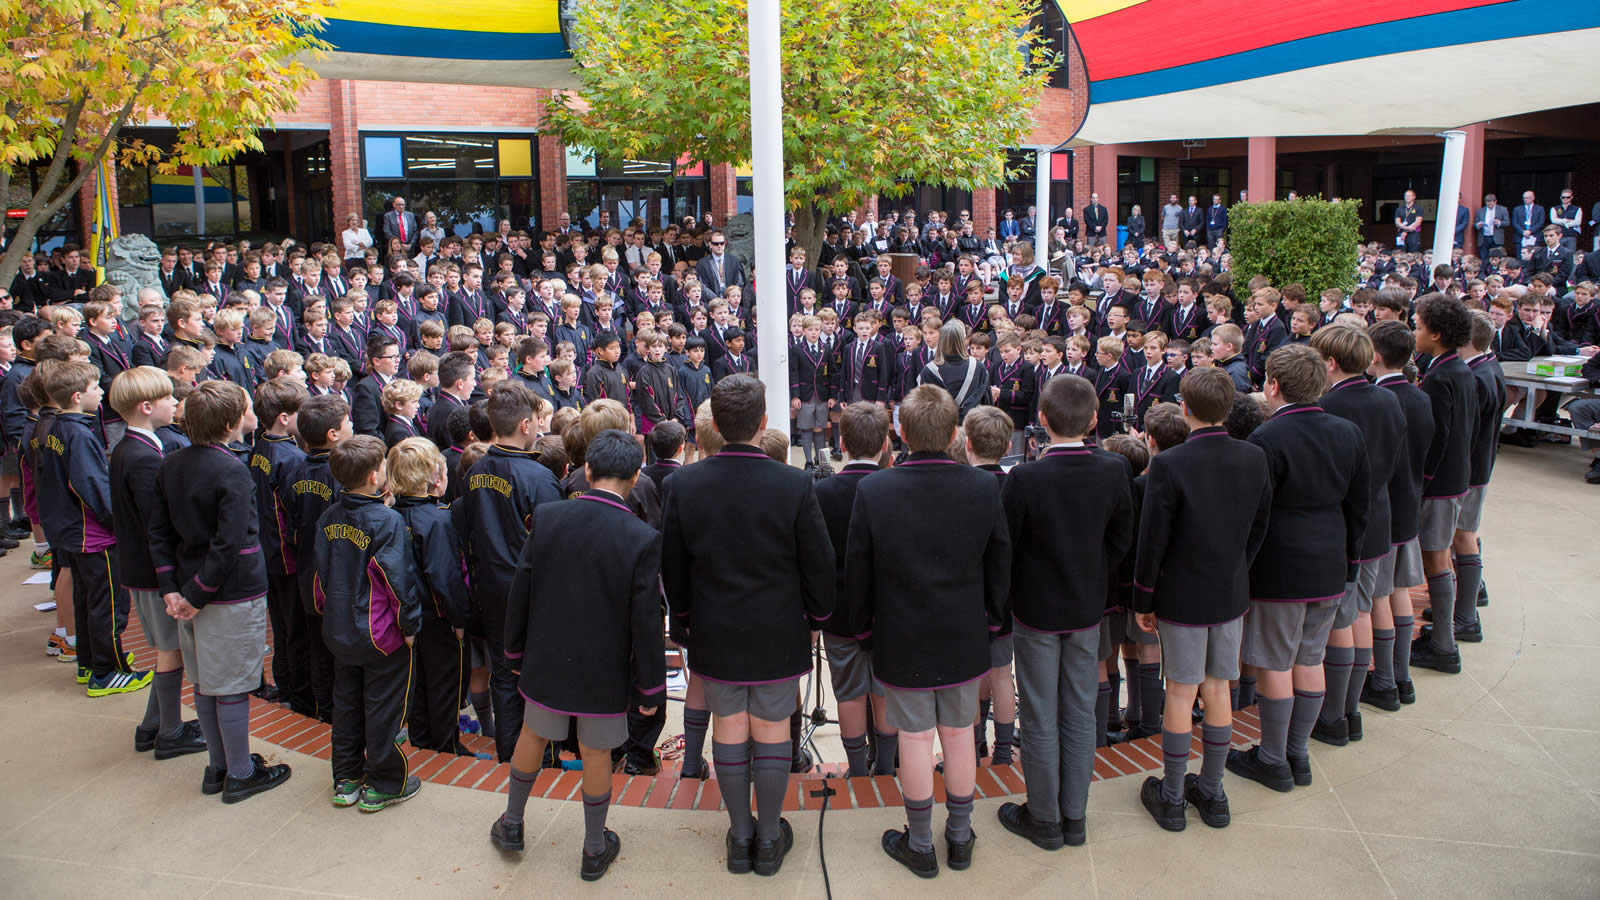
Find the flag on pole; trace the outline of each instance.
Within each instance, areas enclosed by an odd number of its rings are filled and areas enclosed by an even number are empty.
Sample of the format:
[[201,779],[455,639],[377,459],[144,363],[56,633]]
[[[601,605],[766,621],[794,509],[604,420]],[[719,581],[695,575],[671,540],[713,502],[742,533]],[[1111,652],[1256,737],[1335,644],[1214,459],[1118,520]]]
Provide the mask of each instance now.
[[109,186],[114,183],[115,175],[112,159],[108,156],[98,163],[96,177],[96,205],[90,245],[90,257],[96,270],[96,284],[104,282],[109,253],[109,245],[118,235],[116,216],[111,204]]

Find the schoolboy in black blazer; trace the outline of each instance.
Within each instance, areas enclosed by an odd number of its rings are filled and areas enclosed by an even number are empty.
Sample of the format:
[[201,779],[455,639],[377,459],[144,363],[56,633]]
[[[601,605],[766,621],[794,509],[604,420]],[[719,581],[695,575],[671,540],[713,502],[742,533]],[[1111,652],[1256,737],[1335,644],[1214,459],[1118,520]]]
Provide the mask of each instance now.
[[1473,309],[1472,341],[1462,350],[1477,385],[1475,420],[1470,458],[1469,489],[1463,500],[1452,541],[1457,587],[1453,626],[1458,640],[1481,642],[1482,631],[1477,612],[1477,600],[1483,573],[1481,546],[1478,535],[1486,492],[1496,458],[1499,434],[1507,399],[1503,374],[1488,346],[1493,333],[1493,323],[1486,312]]

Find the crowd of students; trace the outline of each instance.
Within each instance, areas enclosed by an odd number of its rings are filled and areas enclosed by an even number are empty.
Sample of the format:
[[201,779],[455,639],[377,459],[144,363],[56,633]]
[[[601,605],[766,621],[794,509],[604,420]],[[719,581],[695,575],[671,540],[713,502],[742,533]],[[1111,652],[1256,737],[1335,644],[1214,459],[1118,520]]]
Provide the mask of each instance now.
[[[1481,640],[1478,524],[1507,398],[1494,353],[1508,344],[1504,291],[1440,266],[1422,293],[1412,259],[1365,248],[1360,290],[1318,295],[1257,279],[1238,291],[1226,269],[1152,246],[1083,264],[1064,284],[1017,242],[992,285],[967,253],[896,278],[889,259],[834,254],[815,270],[795,246],[785,273],[791,346],[787,374],[805,469],[788,466],[789,442],[767,424],[747,282],[717,230],[695,231],[699,263],[641,246],[640,234],[596,236],[597,263],[579,235],[501,235],[445,240],[439,255],[396,253],[366,273],[326,247],[246,250],[236,272],[221,246],[198,268],[169,247],[160,271],[171,300],[143,291],[131,316],[109,283],[0,313],[0,354],[15,355],[0,387],[0,431],[19,474],[12,533],[35,539],[34,564],[54,571],[60,618],[46,652],[74,663],[90,698],[154,687],[134,745],[161,758],[207,752],[202,791],[236,803],[290,777],[248,750],[252,696],[333,723],[331,802],[375,813],[418,792],[402,745],[463,754],[462,727],[492,736],[511,777],[507,809],[490,831],[500,849],[522,850],[524,807],[536,773],[565,747],[584,761],[583,878],[604,876],[621,843],[605,826],[612,771],[657,772],[667,635],[689,659],[682,778],[716,776],[731,821],[724,847],[730,872],[777,873],[794,838],[780,811],[791,770],[802,770],[796,689],[821,631],[851,774],[899,774],[909,823],[882,847],[920,876],[937,874],[931,827],[935,737],[945,778],[947,866],[970,865],[976,761],[1011,762],[1019,731],[1028,801],[1001,807],[1001,824],[1047,850],[1082,843],[1094,746],[1160,734],[1167,767],[1141,794],[1161,828],[1183,829],[1186,802],[1213,828],[1228,824],[1224,769],[1284,792],[1310,783],[1306,742],[1360,740],[1360,702],[1391,711],[1416,699],[1410,666],[1460,672],[1458,641]],[[1584,349],[1594,342],[1593,287],[1565,302],[1549,284],[1518,293],[1522,309],[1550,300],[1560,338]],[[158,655],[154,672],[136,671],[120,639],[133,607]],[[1231,751],[1231,709],[1260,705],[1260,746]],[[1410,588],[1425,585],[1439,625],[1413,642]],[[1204,725],[1201,773],[1185,773],[1195,717]],[[195,684],[196,723],[181,720],[182,677]]]

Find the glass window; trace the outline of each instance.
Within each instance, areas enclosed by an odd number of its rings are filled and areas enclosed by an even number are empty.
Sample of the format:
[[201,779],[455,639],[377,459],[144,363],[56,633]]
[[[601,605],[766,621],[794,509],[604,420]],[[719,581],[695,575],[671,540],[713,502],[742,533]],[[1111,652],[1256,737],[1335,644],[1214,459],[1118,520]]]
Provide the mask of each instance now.
[[1046,46],[1056,54],[1057,64],[1052,70],[1048,83],[1049,87],[1064,88],[1069,87],[1067,62],[1069,41],[1068,26],[1056,3],[1050,2],[1044,4],[1041,14],[1034,17],[1033,25],[1038,28]]
[[401,156],[401,139],[397,137],[366,137],[363,142],[365,153],[366,178],[386,178],[399,177],[403,174]]
[[468,135],[415,135],[405,137],[405,174],[409,177],[455,178],[492,177],[496,174],[495,143],[493,138]]
[[672,175],[673,166],[672,162],[645,160],[636,160],[627,159],[618,161],[599,161],[598,173],[601,178],[629,178],[638,177],[665,178]]

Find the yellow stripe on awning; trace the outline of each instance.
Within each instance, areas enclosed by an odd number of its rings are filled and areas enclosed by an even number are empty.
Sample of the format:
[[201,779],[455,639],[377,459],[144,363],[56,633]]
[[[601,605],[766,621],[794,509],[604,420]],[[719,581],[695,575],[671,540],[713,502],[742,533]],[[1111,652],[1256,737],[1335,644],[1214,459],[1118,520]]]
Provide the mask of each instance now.
[[558,0],[461,0],[442,6],[434,0],[340,0],[335,4],[321,8],[321,14],[330,19],[405,27],[424,25],[428,28],[493,33],[559,33]]
[[1146,0],[1055,0],[1068,23],[1078,23],[1125,9],[1146,2]]

